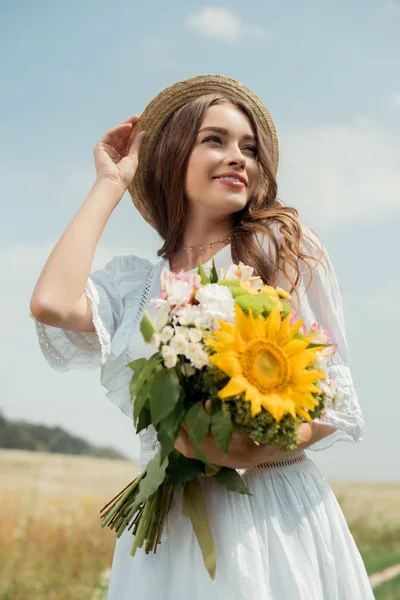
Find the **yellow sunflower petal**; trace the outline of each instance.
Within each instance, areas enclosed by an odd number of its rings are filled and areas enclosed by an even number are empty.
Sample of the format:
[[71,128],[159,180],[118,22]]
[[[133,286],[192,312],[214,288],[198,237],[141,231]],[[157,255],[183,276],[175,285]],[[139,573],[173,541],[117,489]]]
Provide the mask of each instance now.
[[218,396],[222,399],[237,395],[241,393],[246,390],[246,380],[240,377],[233,377],[228,383],[225,387],[218,392]]
[[265,331],[265,335],[266,339],[275,339],[278,334],[280,330],[281,324],[281,317],[278,309],[275,305],[272,309],[270,314],[264,323],[266,324],[264,325]]
[[227,351],[219,353],[209,356],[209,361],[227,375],[231,377],[241,373],[240,364],[235,353]]

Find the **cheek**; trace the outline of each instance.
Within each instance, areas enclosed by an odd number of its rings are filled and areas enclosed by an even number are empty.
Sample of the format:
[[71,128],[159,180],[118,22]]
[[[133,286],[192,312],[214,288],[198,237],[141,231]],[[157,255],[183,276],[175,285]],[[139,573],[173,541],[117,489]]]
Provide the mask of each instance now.
[[253,194],[256,190],[260,175],[260,166],[258,162],[254,162],[251,166],[249,170],[252,183],[251,188],[251,193]]

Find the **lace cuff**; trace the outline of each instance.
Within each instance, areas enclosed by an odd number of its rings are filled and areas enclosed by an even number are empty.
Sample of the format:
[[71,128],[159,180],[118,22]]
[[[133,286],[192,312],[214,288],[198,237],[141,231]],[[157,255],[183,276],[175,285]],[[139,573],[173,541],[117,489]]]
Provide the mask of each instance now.
[[57,371],[63,372],[74,369],[84,371],[94,370],[101,367],[106,361],[110,353],[111,347],[111,337],[100,315],[100,300],[99,293],[93,281],[89,277],[85,289],[85,295],[90,298],[92,303],[93,323],[95,328],[95,332],[78,332],[51,326],[41,323],[30,314],[34,321],[39,340],[39,344],[43,354],[50,366]]
[[337,429],[335,432],[312,445],[307,449],[316,451],[323,450],[330,447],[338,441],[358,443],[362,440],[364,433],[364,422],[351,376],[350,369],[344,365],[332,365],[329,369],[329,373],[335,380],[339,392],[341,396],[340,400],[335,407],[328,407],[324,416],[314,422],[333,426]]

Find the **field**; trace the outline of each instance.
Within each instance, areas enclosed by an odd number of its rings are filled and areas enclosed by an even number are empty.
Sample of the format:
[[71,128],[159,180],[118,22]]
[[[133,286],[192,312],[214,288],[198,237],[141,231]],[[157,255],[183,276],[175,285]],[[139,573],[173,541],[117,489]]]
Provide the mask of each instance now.
[[[0,530],[0,600],[102,600],[106,597],[107,573],[111,565],[115,534],[99,527],[99,509],[135,475],[135,465],[127,462],[83,457],[2,450],[0,454],[0,503],[1,507]],[[400,484],[353,484],[331,482],[364,559],[367,569],[370,574],[400,562]],[[377,600],[400,600],[400,576],[392,580],[377,587],[375,591]]]

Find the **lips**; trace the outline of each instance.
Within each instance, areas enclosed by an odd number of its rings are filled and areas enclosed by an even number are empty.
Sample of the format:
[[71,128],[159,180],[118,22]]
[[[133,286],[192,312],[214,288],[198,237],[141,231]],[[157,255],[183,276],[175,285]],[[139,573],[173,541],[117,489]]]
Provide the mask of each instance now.
[[245,177],[244,176],[234,172],[227,172],[229,173],[224,173],[214,177],[212,178],[214,179],[233,178],[237,180],[243,184],[247,186],[247,182]]

